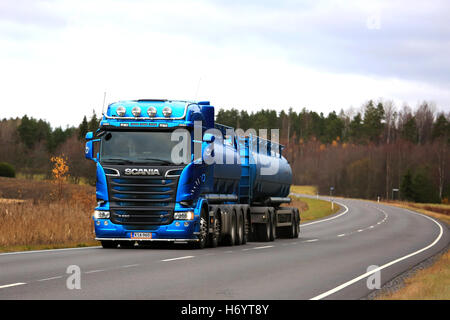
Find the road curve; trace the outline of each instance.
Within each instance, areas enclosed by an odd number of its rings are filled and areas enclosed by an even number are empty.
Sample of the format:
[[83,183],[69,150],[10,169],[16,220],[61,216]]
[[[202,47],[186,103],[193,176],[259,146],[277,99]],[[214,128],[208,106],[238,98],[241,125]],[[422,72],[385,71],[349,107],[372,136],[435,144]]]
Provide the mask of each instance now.
[[[280,239],[266,243],[251,242],[246,245],[199,250],[191,250],[181,246],[166,248],[104,249],[96,247],[38,251],[0,254],[0,299],[276,299],[358,299],[366,296],[375,289],[367,287],[368,280],[379,274],[381,285],[445,248],[450,238],[446,225],[428,217],[408,210],[365,201],[338,199],[343,209],[334,215],[318,221],[302,223],[300,237],[296,239]],[[79,266],[81,289],[68,289],[67,283],[74,283],[68,270],[71,265]]]

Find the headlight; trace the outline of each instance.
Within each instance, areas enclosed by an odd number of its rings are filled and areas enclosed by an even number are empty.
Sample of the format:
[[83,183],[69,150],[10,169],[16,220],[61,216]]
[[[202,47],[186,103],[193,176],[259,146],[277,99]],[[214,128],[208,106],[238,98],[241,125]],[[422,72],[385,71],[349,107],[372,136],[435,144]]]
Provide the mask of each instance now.
[[94,218],[97,219],[109,219],[110,217],[110,213],[109,211],[105,211],[95,210],[94,213]]
[[147,113],[149,117],[155,117],[157,112],[156,108],[154,107],[150,107],[147,109]]
[[141,114],[141,108],[136,106],[137,107],[133,107],[132,109],[132,113],[134,117],[139,117]]
[[172,109],[169,107],[164,107],[162,111],[162,112],[165,117],[170,117],[172,114]]
[[179,220],[193,220],[194,218],[194,212],[192,211],[185,211],[183,212],[175,212],[174,215],[174,219]]
[[123,116],[125,115],[126,109],[122,106],[118,106],[120,107],[117,107],[116,111],[117,115],[122,117]]

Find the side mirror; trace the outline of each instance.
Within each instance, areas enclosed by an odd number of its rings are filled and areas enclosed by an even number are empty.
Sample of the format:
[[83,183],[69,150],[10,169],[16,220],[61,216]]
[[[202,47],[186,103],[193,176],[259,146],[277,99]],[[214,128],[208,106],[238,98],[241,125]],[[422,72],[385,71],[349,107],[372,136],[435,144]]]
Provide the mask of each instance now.
[[96,153],[94,149],[98,149],[98,144],[97,146],[94,144],[99,143],[100,139],[94,139],[93,132],[87,132],[86,136],[85,153],[85,158],[97,162],[97,160],[99,156],[98,152]]
[[93,132],[87,132],[85,137],[86,141],[92,140],[93,138]]
[[87,141],[85,147],[85,155],[86,159],[93,160],[94,160],[93,142],[93,141],[89,140],[91,141]]

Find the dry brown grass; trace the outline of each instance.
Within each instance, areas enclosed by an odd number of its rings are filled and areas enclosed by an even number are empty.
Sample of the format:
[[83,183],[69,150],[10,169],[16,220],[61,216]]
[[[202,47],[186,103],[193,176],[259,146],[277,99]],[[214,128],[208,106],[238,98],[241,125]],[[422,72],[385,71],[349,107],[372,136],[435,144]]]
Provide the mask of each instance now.
[[[46,246],[59,247],[93,243],[94,238],[92,221],[91,217],[95,202],[95,188],[88,186],[80,186],[68,184],[64,185],[61,197],[55,199],[54,184],[48,181],[36,181],[20,179],[12,179],[0,178],[0,192],[4,198],[0,203],[0,251],[10,251],[12,247],[23,248],[32,248]],[[17,198],[22,201],[16,201],[10,198]]]
[[[430,205],[426,204],[414,203],[404,202],[400,202],[398,201],[394,202],[390,201],[392,202],[382,202],[385,203],[385,204],[412,210],[429,216],[440,220],[444,222],[449,225],[450,225],[450,215],[448,214],[439,213],[439,212],[443,212],[444,209],[445,212],[446,207],[449,207],[449,205],[438,205],[438,209],[430,210],[424,208],[430,208]],[[435,208],[437,207],[432,207]]]
[[405,282],[405,286],[393,293],[384,295],[377,299],[400,300],[450,300],[450,252],[448,251],[442,255],[439,260],[430,267],[419,271],[413,276],[406,279]]

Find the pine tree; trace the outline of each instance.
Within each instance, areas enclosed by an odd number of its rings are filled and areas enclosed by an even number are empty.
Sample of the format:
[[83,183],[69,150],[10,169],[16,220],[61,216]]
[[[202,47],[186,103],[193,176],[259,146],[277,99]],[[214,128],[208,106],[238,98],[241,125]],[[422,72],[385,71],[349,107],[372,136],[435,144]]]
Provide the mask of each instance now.
[[83,140],[85,138],[87,131],[88,133],[89,127],[89,125],[86,116],[84,116],[82,121],[80,125],[79,124],[78,133],[78,138],[79,140]]
[[409,168],[404,176],[403,176],[400,188],[401,195],[403,200],[404,199],[410,201],[415,201],[416,196],[414,191],[413,184],[412,180],[413,180],[412,174],[410,169]]

